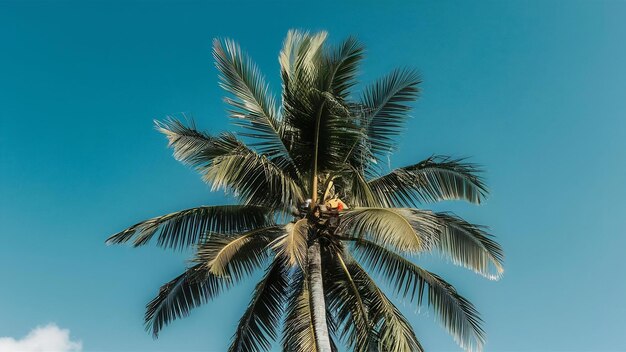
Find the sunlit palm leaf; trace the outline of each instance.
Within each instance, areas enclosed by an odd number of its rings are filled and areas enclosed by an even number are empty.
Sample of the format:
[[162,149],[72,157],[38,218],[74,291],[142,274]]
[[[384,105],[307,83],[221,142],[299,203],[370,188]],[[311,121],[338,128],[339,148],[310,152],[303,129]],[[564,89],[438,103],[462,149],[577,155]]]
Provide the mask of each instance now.
[[355,242],[354,249],[358,254],[360,260],[378,272],[393,285],[397,293],[421,305],[425,289],[428,288],[428,303],[433,309],[439,320],[461,347],[467,350],[481,350],[485,340],[485,333],[481,326],[482,322],[476,309],[470,302],[457,293],[456,289],[437,275],[423,269],[397,254],[370,241],[362,240]]
[[296,30],[290,30],[284,42],[279,58],[284,83],[299,79],[299,76],[303,74],[311,74],[317,67],[322,54],[322,48],[328,34],[323,31],[313,34]]
[[344,233],[353,238],[367,238],[384,246],[390,246],[402,251],[413,252],[425,251],[430,249],[439,229],[439,225],[435,216],[429,212],[405,208],[358,208],[343,213],[337,233]]
[[264,156],[258,154],[236,138],[232,133],[224,133],[216,137],[197,131],[194,126],[187,127],[177,120],[171,119],[164,122],[157,122],[158,129],[167,136],[170,145],[174,150],[175,157],[180,161],[195,168],[203,175],[203,180],[211,185],[213,190],[230,190],[239,195],[244,203],[262,205],[287,209],[292,203],[302,199],[301,189],[297,175]]
[[246,129],[243,135],[255,138],[254,147],[271,159],[279,162],[279,165],[297,172],[283,138],[283,128],[276,109],[275,99],[271,94],[267,83],[258,68],[234,41],[228,40],[221,41],[213,40],[213,54],[216,62],[216,66],[220,72],[220,85],[234,97],[224,99],[231,107],[229,112],[231,117],[236,119],[238,125]]
[[358,285],[361,294],[368,303],[368,310],[371,323],[373,328],[370,331],[370,342],[376,346],[378,351],[395,352],[403,352],[408,351],[423,352],[423,348],[417,338],[413,329],[410,324],[398,309],[387,297],[359,264],[354,261],[348,264],[349,269]]
[[273,219],[269,216],[270,208],[250,205],[224,205],[222,206],[206,206],[188,209],[153,218],[136,224],[123,231],[113,235],[107,239],[107,244],[114,244],[123,243],[133,240],[134,247],[146,244],[158,233],[157,244],[162,247],[177,248],[182,248],[199,243],[205,234],[210,233],[230,234],[273,224]]
[[271,347],[271,341],[276,339],[278,327],[280,324],[288,291],[288,284],[287,269],[283,260],[278,257],[268,269],[264,277],[256,286],[252,299],[245,312],[241,318],[231,344],[228,350],[233,352],[238,351],[246,352],[257,351],[268,351]]
[[[443,213],[437,213],[436,215],[442,227],[437,241],[436,246],[445,255],[450,257],[454,263],[473,270],[477,273],[491,279],[498,279],[502,274],[504,270],[503,265],[504,256],[503,251],[499,244],[495,242],[482,226],[471,224],[464,220],[451,214]],[[492,273],[495,267],[496,274]]]
[[239,280],[243,275],[248,275],[253,271],[261,265],[261,264],[269,255],[267,248],[268,244],[281,232],[281,228],[277,226],[257,228],[236,236],[224,236],[217,234],[213,234],[198,247],[197,253],[194,262],[200,263],[204,263],[211,274],[224,277],[234,277]]
[[444,156],[434,156],[414,165],[396,169],[383,176],[370,180],[368,184],[380,202],[388,207],[401,206],[413,207],[422,202],[431,202],[445,200],[465,200],[478,204],[484,199],[488,191],[480,174],[482,170],[474,164],[466,162],[462,159],[454,159]]
[[284,234],[273,241],[270,245],[278,255],[284,257],[290,266],[298,265],[302,268],[305,268],[308,245],[307,246],[309,235],[309,227],[308,220],[305,218],[292,223],[285,225],[284,230]]
[[213,299],[231,284],[230,280],[218,277],[208,273],[202,264],[198,264],[188,269],[182,274],[161,287],[158,294],[146,307],[145,319],[146,329],[152,331],[154,337],[156,338],[163,327],[176,319],[188,316],[192,309]]

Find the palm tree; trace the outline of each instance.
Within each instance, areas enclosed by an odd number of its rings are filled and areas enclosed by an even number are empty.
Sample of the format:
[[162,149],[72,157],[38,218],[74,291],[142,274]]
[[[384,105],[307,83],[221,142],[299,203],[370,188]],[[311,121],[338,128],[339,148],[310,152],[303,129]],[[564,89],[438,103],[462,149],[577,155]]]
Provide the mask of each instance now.
[[[240,129],[240,133],[208,134],[197,130],[193,122],[184,123],[171,117],[155,125],[167,138],[176,159],[195,168],[213,189],[232,193],[240,204],[196,207],[146,220],[108,238],[107,244],[132,242],[134,246],[142,246],[156,237],[157,246],[178,249],[192,247],[196,250],[192,267],[162,286],[157,296],[148,304],[144,322],[155,338],[164,326],[190,313],[191,309],[205,303],[264,265],[265,274],[257,285],[232,339],[230,351],[267,351],[280,334],[284,351],[334,351],[338,340],[355,351],[423,351],[422,347],[406,318],[370,276],[371,271],[395,290],[396,294],[418,305],[426,303],[463,349],[480,350],[486,340],[477,309],[441,277],[416,265],[409,257],[425,252],[438,251],[458,264],[494,280],[502,274],[503,251],[482,226],[474,225],[450,213],[438,213],[418,208],[421,204],[443,200],[465,200],[478,205],[488,193],[478,167],[465,160],[436,155],[412,165],[386,171],[383,167],[408,116],[410,105],[418,96],[420,79],[414,70],[396,70],[363,90],[359,99],[352,99],[358,69],[365,48],[352,37],[333,47],[326,42],[327,34],[289,31],[280,54],[282,89],[280,107],[257,67],[233,40],[214,40],[213,52],[222,87],[228,92],[229,115]],[[331,209],[328,200],[347,205],[346,209]]]

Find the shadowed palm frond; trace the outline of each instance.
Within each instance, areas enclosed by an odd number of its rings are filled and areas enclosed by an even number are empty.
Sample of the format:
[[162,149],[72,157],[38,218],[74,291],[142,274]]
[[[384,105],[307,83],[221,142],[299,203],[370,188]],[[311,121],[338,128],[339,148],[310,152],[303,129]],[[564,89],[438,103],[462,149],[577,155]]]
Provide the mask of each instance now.
[[283,326],[283,339],[282,341],[283,351],[294,352],[306,352],[317,351],[312,311],[310,304],[310,293],[307,282],[302,271],[296,268],[290,287],[291,287],[285,320]]
[[423,352],[423,348],[417,338],[413,329],[410,324],[395,305],[393,304],[357,262],[351,261],[348,266],[351,273],[358,285],[360,291],[362,296],[368,305],[368,311],[372,326],[370,333],[370,343],[377,347],[376,350],[390,352],[403,352],[408,351]]
[[358,287],[359,283],[354,279],[348,268],[352,259],[346,254],[336,253],[332,256],[327,256],[326,260],[327,264],[324,279],[324,288],[327,301],[328,310],[333,317],[337,324],[339,336],[344,343],[353,350],[360,352],[369,351],[371,327],[368,316],[368,309]]
[[107,239],[106,244],[116,244],[123,243],[133,240],[133,246],[145,245],[158,233],[157,245],[170,248],[181,249],[199,243],[204,235],[210,233],[231,234],[274,224],[270,214],[270,209],[265,207],[249,205],[223,205],[221,206],[204,206],[180,211],[153,218],[136,224],[123,231],[113,235]]
[[394,138],[402,131],[410,109],[409,103],[417,99],[419,92],[418,86],[421,82],[419,75],[413,70],[395,70],[385,77],[379,80],[364,90],[361,102],[363,109],[363,125],[366,131],[368,144],[372,152],[380,161],[386,159],[387,155],[394,150],[395,146]]
[[[499,244],[495,242],[482,226],[471,224],[464,220],[451,214],[445,213],[435,213],[442,227],[437,241],[436,246],[442,253],[452,259],[455,264],[471,269],[477,273],[490,279],[499,279],[504,272],[503,265],[504,256],[503,251]],[[495,268],[496,273],[491,272]]]
[[228,279],[220,278],[209,273],[201,263],[188,269],[182,274],[161,287],[158,294],[146,307],[145,319],[146,329],[152,331],[154,337],[156,338],[163,327],[176,319],[188,316],[192,309],[211,300],[221,293],[221,291],[230,287],[231,283]]
[[259,351],[269,351],[271,347],[271,342],[277,338],[277,331],[280,324],[288,291],[288,270],[282,258],[276,258],[261,281],[257,284],[251,300],[245,313],[241,318],[229,350],[233,352],[238,351],[246,352]]
[[338,46],[332,49],[328,55],[326,64],[331,68],[330,92],[339,100],[344,100],[348,98],[350,93],[350,89],[357,83],[356,76],[360,64],[363,58],[364,48],[362,44],[354,37],[349,37]]
[[395,288],[396,293],[417,302],[419,306],[422,302],[425,289],[428,288],[428,305],[434,309],[438,319],[461,347],[467,350],[482,350],[485,340],[485,333],[481,326],[482,322],[477,311],[473,305],[458,293],[454,287],[435,274],[421,268],[396,253],[367,240],[354,241],[354,249],[364,263],[381,274]]
[[358,208],[354,210],[346,211],[342,216],[340,225],[336,232],[346,234],[351,238],[367,238],[383,246],[390,246],[399,250],[414,253],[430,249],[436,237],[439,226],[437,219],[431,212],[405,208]]
[[478,204],[485,198],[488,192],[480,174],[482,170],[475,164],[465,162],[464,159],[454,159],[444,156],[433,156],[417,164],[396,169],[383,176],[370,180],[368,184],[382,205],[390,207],[406,206],[411,207],[423,202],[431,202],[445,200],[464,200]]

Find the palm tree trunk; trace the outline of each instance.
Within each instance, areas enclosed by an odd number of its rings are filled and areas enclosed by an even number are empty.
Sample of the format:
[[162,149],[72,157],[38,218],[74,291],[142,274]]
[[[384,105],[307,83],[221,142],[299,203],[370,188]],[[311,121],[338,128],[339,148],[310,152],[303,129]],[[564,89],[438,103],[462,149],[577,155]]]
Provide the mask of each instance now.
[[330,341],[326,317],[326,309],[322,279],[320,244],[316,240],[308,249],[308,278],[309,282],[311,314],[313,319],[314,327],[315,340],[317,348],[317,352],[331,352]]

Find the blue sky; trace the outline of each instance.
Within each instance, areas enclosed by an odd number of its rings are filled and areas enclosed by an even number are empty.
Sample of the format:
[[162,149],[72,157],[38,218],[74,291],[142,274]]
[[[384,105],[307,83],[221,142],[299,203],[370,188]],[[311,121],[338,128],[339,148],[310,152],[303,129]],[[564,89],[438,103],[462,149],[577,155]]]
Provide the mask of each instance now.
[[[485,166],[492,197],[481,207],[460,203],[436,204],[432,209],[451,210],[475,222],[489,225],[506,250],[506,273],[500,282],[491,282],[442,261],[425,258],[420,262],[448,279],[479,308],[486,323],[488,351],[626,351],[623,335],[626,317],[624,268],[626,176],[626,44],[626,1],[452,1],[328,2],[133,2],[0,1],[0,336],[19,339],[37,326],[53,323],[70,331],[72,339],[82,341],[83,351],[223,351],[248,301],[253,279],[167,328],[156,342],[142,329],[143,307],[164,283],[183,269],[187,255],[154,248],[105,247],[105,237],[142,219],[190,207],[224,202],[222,195],[212,193],[194,172],[174,161],[163,137],[153,130],[152,120],[183,111],[194,116],[199,126],[212,132],[230,129],[209,51],[212,37],[233,37],[248,51],[278,90],[278,52],[288,28],[327,29],[335,42],[353,33],[369,47],[361,81],[368,82],[398,66],[418,67],[424,78],[423,93],[391,164],[397,166],[417,161],[434,153],[468,157]],[[402,305],[426,348],[432,351],[459,351],[428,310]]]

